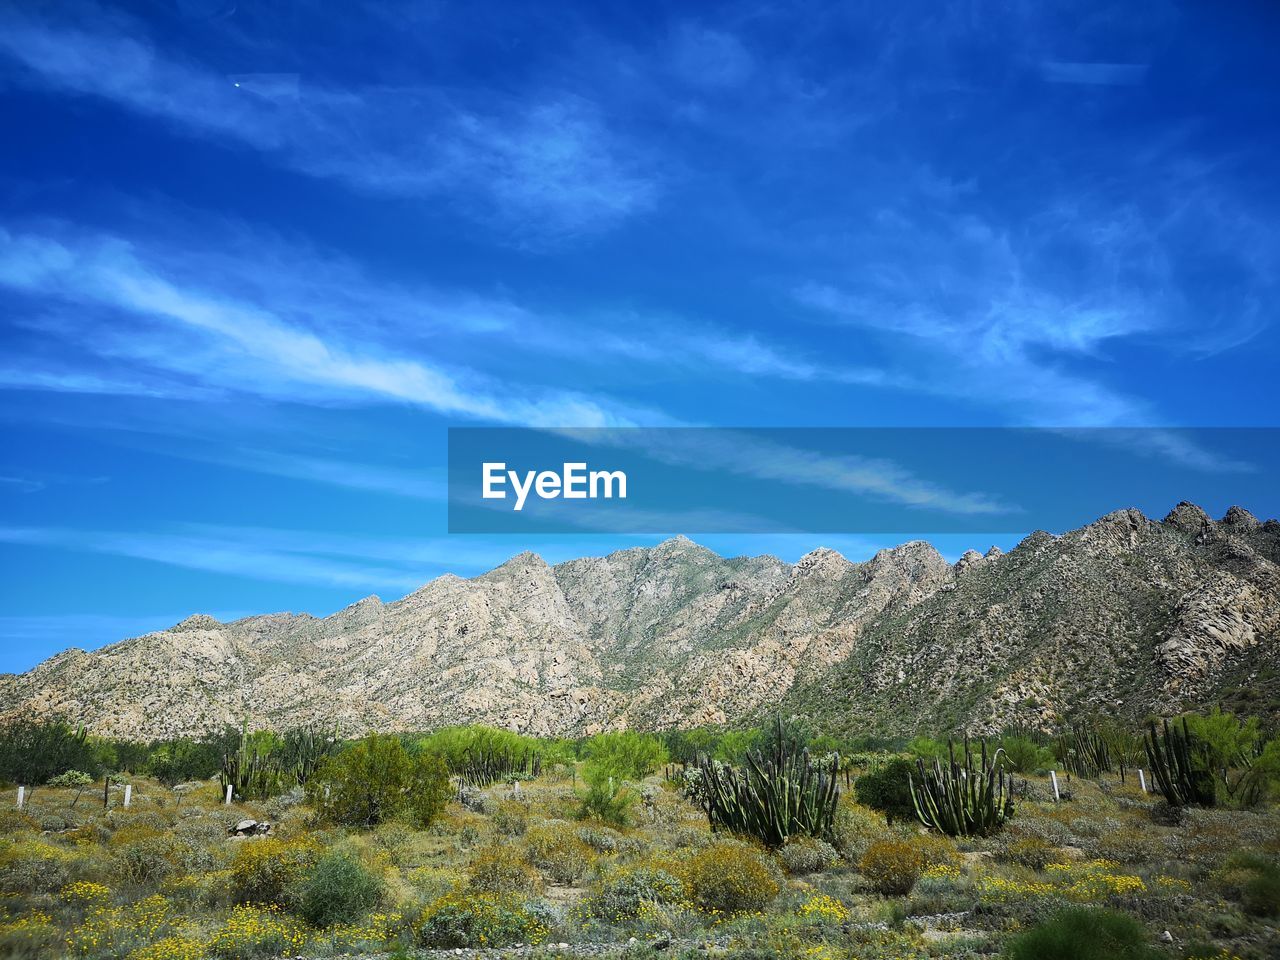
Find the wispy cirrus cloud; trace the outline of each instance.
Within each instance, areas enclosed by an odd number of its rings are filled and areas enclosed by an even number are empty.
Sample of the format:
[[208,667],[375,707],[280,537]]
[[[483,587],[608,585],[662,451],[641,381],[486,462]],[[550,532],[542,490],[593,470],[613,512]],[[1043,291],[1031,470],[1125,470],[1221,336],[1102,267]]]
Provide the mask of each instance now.
[[[356,538],[344,539],[337,555],[331,537],[304,534],[247,538],[244,530],[199,526],[173,531],[111,531],[48,527],[0,527],[0,543],[61,548],[143,560],[206,572],[260,580],[371,591],[386,590],[408,592],[420,585],[423,577],[410,568],[407,545],[400,544],[394,557],[362,545]],[[437,558],[442,564],[446,559],[444,549],[438,549]],[[426,560],[421,549],[416,554],[418,561]]]
[[[248,579],[373,592],[393,600],[446,573],[470,577],[486,572],[532,546],[527,537],[425,538],[345,534],[328,531],[181,522],[164,528],[126,531],[45,526],[0,526],[0,543],[48,547],[91,552]],[[558,538],[542,546],[550,563],[598,552],[598,540]]]
[[[103,358],[190,380],[203,388],[218,388],[280,399],[308,396],[314,400],[402,402],[444,414],[526,425],[623,425],[634,422],[627,413],[573,392],[555,389],[512,391],[471,370],[453,370],[420,356],[405,358],[380,343],[362,342],[356,334],[359,324],[348,317],[342,329],[319,332],[284,314],[192,279],[180,279],[117,237],[90,236],[65,241],[41,234],[13,234],[0,230],[0,284],[15,293],[84,308],[66,313],[64,337],[89,343]],[[72,373],[43,371],[18,385],[88,388]],[[113,380],[95,376],[93,385],[108,386]],[[109,325],[100,322],[106,315],[115,321]]]
[[256,150],[285,166],[371,194],[438,200],[454,204],[472,217],[495,225],[517,242],[538,242],[607,229],[650,207],[659,189],[657,176],[638,161],[641,151],[607,126],[598,107],[585,97],[550,89],[518,99],[474,90],[465,94],[428,85],[374,85],[339,87],[291,74],[227,74],[151,40],[144,24],[121,14],[98,10],[75,23],[12,10],[0,15],[0,56],[8,61],[10,75],[22,83],[112,102],[121,108],[170,123],[179,131]]

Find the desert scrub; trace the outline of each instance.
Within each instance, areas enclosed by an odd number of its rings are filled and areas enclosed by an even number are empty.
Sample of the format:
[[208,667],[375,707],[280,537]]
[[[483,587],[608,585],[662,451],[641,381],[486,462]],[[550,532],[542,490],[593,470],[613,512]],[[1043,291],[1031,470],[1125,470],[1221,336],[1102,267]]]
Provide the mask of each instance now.
[[876,842],[869,847],[859,863],[858,868],[876,892],[889,896],[902,896],[910,892],[927,865],[925,856],[917,846],[906,840],[891,839]]
[[125,960],[202,960],[206,955],[206,947],[203,942],[190,937],[178,935],[166,937],[148,945],[134,949],[126,956]]
[[526,804],[518,800],[505,800],[498,803],[490,819],[494,828],[498,833],[508,836],[515,837],[522,836],[528,828],[529,810]]
[[837,850],[848,863],[856,864],[872,843],[887,837],[888,831],[884,816],[875,810],[857,803],[846,797],[842,797],[836,812],[833,831],[833,839]]
[[464,891],[455,891],[436,900],[427,907],[415,926],[417,941],[424,947],[439,948],[500,947],[516,943],[541,944],[551,931],[548,922],[520,898],[504,894]]
[[0,920],[0,955],[16,957],[33,956],[56,956],[54,944],[58,937],[57,930],[53,925],[51,915],[42,911],[33,911],[17,918]]
[[1147,932],[1138,921],[1126,915],[1108,910],[1081,908],[1069,908],[1058,913],[1048,921],[1014,938],[1007,951],[1010,960],[1160,960],[1167,955],[1149,945]]
[[266,904],[287,905],[288,895],[301,876],[313,865],[319,854],[319,845],[312,838],[283,839],[268,837],[241,841],[230,867],[230,890],[234,901],[244,904]]
[[331,947],[345,951],[363,948],[385,948],[394,944],[404,926],[404,918],[401,913],[375,913],[363,918],[359,922],[339,925],[329,930],[326,939]]
[[617,868],[606,876],[597,894],[587,899],[582,905],[586,912],[595,917],[620,923],[638,917],[646,904],[668,905],[680,903],[685,897],[684,884],[671,871],[653,866]]
[[68,879],[72,855],[66,849],[37,840],[20,839],[0,846],[0,891],[8,893],[53,893],[65,885]]
[[65,953],[75,956],[96,956],[102,954],[122,953],[138,946],[151,943],[168,933],[176,921],[169,900],[157,894],[124,906],[97,905],[87,910],[82,920],[67,933],[65,939]]
[[68,884],[59,891],[59,899],[70,905],[87,908],[105,905],[111,898],[111,890],[107,885],[91,881],[81,880]]
[[1215,884],[1228,896],[1238,901],[1246,912],[1254,916],[1268,918],[1280,916],[1280,863],[1273,859],[1257,854],[1242,851],[1232,855],[1214,875]]
[[1114,861],[1097,860],[1079,864],[1049,864],[1042,880],[1027,880],[991,875],[980,878],[978,886],[983,896],[991,900],[1011,900],[1041,898],[1057,898],[1084,903],[1104,901],[1111,897],[1143,894],[1148,890],[1145,881],[1139,876],[1116,872],[1119,866]]
[[253,960],[257,958],[274,957],[297,952],[306,942],[306,932],[299,923],[273,906],[238,905],[208,942],[208,950],[211,955],[226,960]]
[[352,854],[342,851],[329,851],[322,855],[300,878],[290,900],[296,903],[298,914],[316,927],[326,927],[337,924],[350,924],[376,906],[383,895],[384,885],[381,878],[372,873]]
[[117,844],[113,836],[111,867],[113,878],[121,884],[138,886],[158,883],[174,873],[187,847],[171,836],[146,834]]
[[525,835],[526,854],[529,861],[555,883],[564,884],[576,883],[592,868],[596,858],[593,850],[578,837],[576,829],[565,821],[550,821],[528,829]]
[[823,894],[813,893],[797,910],[797,915],[805,919],[828,923],[842,924],[850,918],[850,911],[842,902],[830,896]]
[[1004,842],[997,844],[994,851],[995,858],[1000,862],[1013,864],[1038,871],[1044,870],[1049,864],[1063,862],[1063,855],[1058,848],[1039,835],[1010,835],[1004,838]]
[[821,872],[832,867],[836,858],[836,852],[831,845],[819,839],[805,836],[791,837],[778,852],[778,857],[784,869],[792,875],[803,875]]
[[762,855],[747,845],[736,842],[717,842],[694,856],[681,868],[689,898],[698,908],[711,913],[731,914],[763,910],[779,893],[780,885]]
[[24,812],[11,808],[0,809],[0,836],[13,837],[23,832],[36,832],[40,829],[38,821]]
[[1133,827],[1126,827],[1105,834],[1089,846],[1090,852],[1098,858],[1116,861],[1122,863],[1140,863],[1161,859],[1167,854],[1161,836],[1151,831]]
[[524,861],[517,850],[509,846],[493,846],[479,852],[468,868],[468,888],[473,891],[498,894],[527,893],[535,892],[540,886],[538,873]]

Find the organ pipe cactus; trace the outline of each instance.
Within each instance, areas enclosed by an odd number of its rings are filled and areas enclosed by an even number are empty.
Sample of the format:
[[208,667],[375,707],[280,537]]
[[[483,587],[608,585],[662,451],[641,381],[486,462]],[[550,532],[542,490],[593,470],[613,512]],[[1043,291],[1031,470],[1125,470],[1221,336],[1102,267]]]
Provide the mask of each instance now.
[[543,758],[539,750],[532,748],[521,749],[512,747],[474,748],[468,746],[461,761],[451,772],[458,777],[459,783],[475,788],[486,787],[500,780],[512,780],[526,777],[535,778],[541,774]]
[[954,742],[948,740],[948,762],[945,766],[936,757],[929,769],[921,759],[916,761],[916,773],[910,776],[910,790],[917,817],[924,824],[952,836],[988,836],[998,831],[1013,812],[1012,778],[1002,770],[1000,748],[989,760],[985,740],[981,742],[977,766],[970,742],[966,736],[963,752],[963,764],[957,761]]
[[1113,767],[1112,752],[1107,738],[1095,730],[1082,726],[1077,726],[1068,733],[1062,735],[1055,741],[1054,752],[1058,759],[1068,771],[1080,777],[1096,777],[1102,773],[1111,771]]
[[724,829],[753,836],[771,848],[781,847],[790,836],[806,835],[829,838],[832,833],[839,794],[838,781],[839,757],[835,753],[819,762],[786,738],[779,718],[774,741],[766,749],[748,752],[744,766],[739,768],[714,761],[705,756],[698,757],[699,781],[698,797],[713,829]]
[[235,796],[243,800],[260,800],[269,798],[280,791],[285,774],[278,757],[272,755],[269,743],[265,742],[271,735],[250,734],[246,717],[236,741],[234,751],[228,749],[224,751],[220,780],[223,790],[230,785]]
[[1215,806],[1216,796],[1213,776],[1195,756],[1195,739],[1184,716],[1180,730],[1177,725],[1171,727],[1167,719],[1162,721],[1163,732],[1158,731],[1154,722],[1150,722],[1145,740],[1145,749],[1156,786],[1169,804],[1179,807],[1191,805],[1210,807]]

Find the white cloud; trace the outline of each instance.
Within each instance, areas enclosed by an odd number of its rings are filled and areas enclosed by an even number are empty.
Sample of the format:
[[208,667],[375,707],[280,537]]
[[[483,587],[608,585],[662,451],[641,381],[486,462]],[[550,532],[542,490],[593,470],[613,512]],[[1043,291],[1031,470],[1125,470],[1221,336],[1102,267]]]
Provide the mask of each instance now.
[[93,17],[98,29],[84,29],[12,11],[0,16],[0,55],[19,65],[19,77],[31,84],[109,101],[126,109],[167,121],[188,133],[253,148],[294,169],[374,194],[451,201],[476,218],[496,225],[518,242],[541,241],[610,228],[650,206],[657,191],[656,178],[637,164],[638,151],[606,127],[597,109],[586,99],[551,90],[518,101],[476,93],[469,102],[454,102],[438,88],[421,86],[336,89],[285,74],[226,75],[150,42],[141,24],[116,14]]

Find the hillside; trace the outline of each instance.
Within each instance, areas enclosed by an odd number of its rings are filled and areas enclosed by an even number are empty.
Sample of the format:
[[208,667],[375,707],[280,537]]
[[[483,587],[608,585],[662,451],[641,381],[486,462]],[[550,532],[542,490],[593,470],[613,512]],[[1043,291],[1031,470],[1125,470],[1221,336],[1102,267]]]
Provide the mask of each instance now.
[[792,565],[773,557],[724,558],[684,538],[552,566],[528,552],[473,580],[444,575],[391,604],[370,596],[326,618],[282,613],[223,623],[197,614],[171,628],[93,651],[67,650],[21,675],[0,675],[0,700],[7,714],[26,709],[62,714],[104,734],[149,738],[202,731],[249,716],[254,723],[282,727],[315,720],[338,720],[346,732],[484,722],[538,734],[583,734],[618,726],[656,727],[731,722],[781,709],[853,732],[902,733],[958,727],[987,728],[1011,721],[1051,724],[1065,716],[1094,710],[1137,717],[1222,698],[1274,712],[1280,703],[1280,525],[1234,508],[1219,522],[1182,503],[1159,523],[1127,509],[1059,537],[1036,532],[1007,554],[970,552],[953,566],[925,542],[910,542],[858,564],[819,548]]

